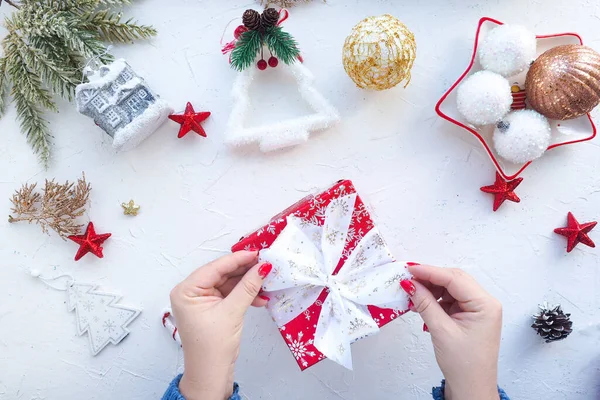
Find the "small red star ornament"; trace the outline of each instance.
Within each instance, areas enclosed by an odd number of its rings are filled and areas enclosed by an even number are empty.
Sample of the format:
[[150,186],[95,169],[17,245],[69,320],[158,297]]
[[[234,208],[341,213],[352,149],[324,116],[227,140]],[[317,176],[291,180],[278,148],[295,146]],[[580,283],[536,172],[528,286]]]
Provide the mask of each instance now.
[[178,134],[178,138],[182,138],[191,130],[199,134],[200,136],[207,137],[206,133],[200,123],[208,118],[212,114],[209,112],[195,112],[194,108],[189,101],[186,106],[185,110],[183,114],[175,114],[169,115],[169,119],[170,119],[182,125],[181,126]]
[[567,238],[567,252],[571,252],[575,248],[577,244],[581,243],[593,248],[596,246],[588,235],[589,232],[597,225],[596,221],[580,224],[570,211],[567,217],[567,226],[562,228],[556,228],[554,232]]
[[103,258],[103,249],[102,245],[111,235],[111,233],[100,234],[96,234],[93,223],[90,221],[83,235],[72,235],[67,238],[79,244],[80,246],[75,257],[76,262],[89,252],[90,252],[99,258]]
[[517,178],[513,180],[508,182],[504,180],[500,174],[496,171],[496,179],[493,185],[481,187],[480,190],[486,193],[494,194],[495,198],[494,199],[493,212],[497,211],[500,206],[507,200],[518,203],[520,202],[520,198],[514,193],[514,191],[518,185],[522,182],[523,178]]

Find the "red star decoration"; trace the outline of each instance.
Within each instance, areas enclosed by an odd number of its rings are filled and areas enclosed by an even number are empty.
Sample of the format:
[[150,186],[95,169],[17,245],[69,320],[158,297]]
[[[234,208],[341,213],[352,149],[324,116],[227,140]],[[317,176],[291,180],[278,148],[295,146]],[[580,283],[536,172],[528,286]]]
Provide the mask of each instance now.
[[504,180],[500,174],[496,171],[496,179],[493,185],[481,187],[480,190],[487,193],[494,194],[495,198],[494,199],[493,212],[497,211],[500,206],[507,200],[518,203],[520,202],[520,198],[514,193],[514,191],[518,185],[522,182],[523,178],[517,178],[513,180],[508,182]]
[[103,258],[103,249],[102,245],[111,235],[111,233],[100,234],[96,234],[93,223],[90,221],[83,235],[72,235],[67,238],[81,245],[75,257],[76,262],[89,252],[95,255],[99,258]]
[[199,134],[200,136],[207,137],[206,133],[200,123],[208,118],[212,114],[209,112],[195,112],[194,108],[189,101],[186,106],[184,114],[175,114],[169,115],[169,119],[170,119],[182,125],[181,126],[178,134],[178,138],[182,138],[191,130]]
[[579,242],[593,248],[596,246],[587,234],[597,225],[597,221],[580,224],[575,218],[571,212],[569,212],[567,218],[567,226],[562,228],[556,228],[554,232],[567,238],[567,252],[571,252]]

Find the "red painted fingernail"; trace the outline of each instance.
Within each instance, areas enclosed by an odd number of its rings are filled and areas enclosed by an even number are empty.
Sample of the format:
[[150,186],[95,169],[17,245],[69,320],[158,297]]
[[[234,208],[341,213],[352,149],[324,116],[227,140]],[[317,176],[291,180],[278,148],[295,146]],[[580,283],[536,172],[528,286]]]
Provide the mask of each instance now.
[[419,263],[411,262],[407,262],[407,264],[406,262],[407,266],[416,266],[420,265]]
[[410,311],[415,311],[414,306],[414,304],[412,300],[409,300],[408,305],[408,309],[412,310]]
[[269,301],[270,301],[270,297],[269,297],[265,295],[259,295],[258,297],[264,300]]
[[399,283],[402,288],[409,296],[413,296],[415,294],[416,290],[416,288],[413,283],[409,280],[403,280]]
[[259,249],[253,246],[252,246],[250,247],[249,247],[247,251],[252,252],[257,252],[258,250]]
[[423,324],[423,328],[422,328],[424,332],[429,332],[429,329],[426,324]]
[[268,263],[265,263],[259,268],[258,273],[261,278],[265,278],[271,271],[273,266],[271,265],[273,264],[266,262]]

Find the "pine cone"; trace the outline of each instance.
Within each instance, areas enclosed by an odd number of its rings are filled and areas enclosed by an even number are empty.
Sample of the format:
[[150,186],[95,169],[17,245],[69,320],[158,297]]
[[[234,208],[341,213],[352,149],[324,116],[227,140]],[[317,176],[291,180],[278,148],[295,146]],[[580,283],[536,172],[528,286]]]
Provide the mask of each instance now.
[[262,13],[261,18],[261,24],[263,29],[266,29],[276,25],[279,19],[279,12],[273,8],[268,8]]
[[250,30],[259,30],[261,27],[261,15],[257,10],[249,9],[244,12],[242,19],[243,25]]
[[572,332],[572,322],[570,319],[570,314],[566,314],[561,310],[561,306],[559,305],[550,308],[546,302],[544,305],[539,307],[541,311],[538,315],[534,315],[535,321],[532,325],[539,335],[543,337],[547,343],[564,339]]

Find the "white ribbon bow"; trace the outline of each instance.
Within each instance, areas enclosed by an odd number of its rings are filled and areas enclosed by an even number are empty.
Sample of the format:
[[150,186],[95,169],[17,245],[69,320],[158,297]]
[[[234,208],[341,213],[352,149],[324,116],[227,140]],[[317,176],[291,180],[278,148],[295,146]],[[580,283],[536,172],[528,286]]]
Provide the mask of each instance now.
[[379,329],[368,310],[367,305],[402,310],[408,309],[408,295],[400,288],[399,281],[410,278],[405,262],[395,262],[377,228],[373,228],[362,238],[348,257],[338,274],[333,275],[346,245],[357,195],[353,194],[332,200],[325,210],[324,226],[313,225],[297,217],[289,216],[285,227],[270,247],[260,252],[260,261],[273,263],[273,269],[263,284],[263,288],[271,298],[269,309],[278,326],[283,326],[298,316],[316,301],[324,288],[328,289],[328,295],[323,303],[315,334],[314,345],[324,356],[352,370],[350,344],[358,339],[377,332]]

